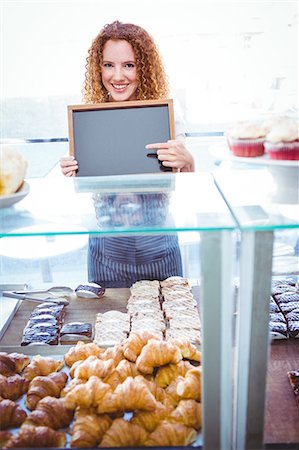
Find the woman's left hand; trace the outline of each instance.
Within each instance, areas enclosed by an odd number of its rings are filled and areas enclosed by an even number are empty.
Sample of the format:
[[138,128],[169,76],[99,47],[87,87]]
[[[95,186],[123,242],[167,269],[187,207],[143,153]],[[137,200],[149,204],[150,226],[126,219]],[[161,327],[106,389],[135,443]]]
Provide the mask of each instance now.
[[194,159],[192,155],[185,146],[184,142],[177,140],[169,140],[165,143],[155,143],[146,145],[146,149],[152,149],[157,150],[157,158],[161,161],[163,166],[172,168],[177,169],[182,172],[191,172],[195,170],[194,163]]

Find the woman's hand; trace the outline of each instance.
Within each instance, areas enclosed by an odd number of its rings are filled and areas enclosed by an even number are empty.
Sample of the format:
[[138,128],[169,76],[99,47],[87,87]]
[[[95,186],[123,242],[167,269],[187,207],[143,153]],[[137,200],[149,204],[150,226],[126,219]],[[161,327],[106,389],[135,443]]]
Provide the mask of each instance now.
[[182,172],[191,172],[195,170],[194,159],[192,155],[185,146],[184,142],[177,140],[169,140],[165,143],[155,143],[146,145],[146,149],[156,149],[158,158],[162,163],[163,166],[178,169]]
[[75,156],[65,156],[67,157],[62,157],[60,160],[60,164],[61,170],[64,176],[71,177],[76,175],[76,171],[78,170],[78,164],[74,157]]

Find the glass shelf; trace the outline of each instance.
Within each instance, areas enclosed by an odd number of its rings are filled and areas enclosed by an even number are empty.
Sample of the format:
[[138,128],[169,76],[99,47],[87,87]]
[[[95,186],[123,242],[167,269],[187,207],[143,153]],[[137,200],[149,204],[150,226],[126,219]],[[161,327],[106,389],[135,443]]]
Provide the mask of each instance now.
[[112,177],[94,177],[29,179],[30,191],[26,198],[12,207],[0,209],[0,237],[9,236],[21,236],[81,234],[111,234],[143,233],[218,230],[230,230],[235,228],[235,223],[210,174],[179,173],[181,174],[131,175]]

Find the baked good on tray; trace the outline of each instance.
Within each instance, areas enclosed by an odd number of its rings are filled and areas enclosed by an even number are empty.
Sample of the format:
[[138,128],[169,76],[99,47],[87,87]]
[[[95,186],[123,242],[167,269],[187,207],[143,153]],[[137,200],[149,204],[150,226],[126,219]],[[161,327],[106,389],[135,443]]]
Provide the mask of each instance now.
[[[2,426],[9,430],[3,437],[4,448],[22,447],[26,448],[43,447],[64,447],[66,443],[65,427],[71,435],[71,447],[89,447],[127,444],[130,448],[137,443],[146,446],[155,441],[175,446],[190,444],[194,442],[201,427],[201,371],[200,367],[201,355],[198,349],[189,342],[181,340],[168,342],[145,331],[133,334],[120,345],[107,348],[100,348],[94,343],[79,342],[68,350],[63,359],[70,365],[73,378],[69,378],[61,366],[65,362],[57,360],[58,366],[53,365],[50,357],[34,356],[18,377],[23,377],[25,370],[29,380],[28,393],[22,394],[22,404],[26,403],[27,413],[15,408],[17,413],[13,419]],[[0,406],[10,402],[13,407],[14,401],[0,399]],[[123,417],[126,412],[131,412],[130,419]],[[19,427],[10,434],[11,426]],[[47,372],[50,368],[51,372],[47,375],[38,375]],[[160,437],[160,431],[166,434]],[[43,370],[38,370],[39,364]]]
[[92,323],[74,322],[65,323],[60,330],[60,344],[72,344],[78,342],[78,341],[91,342],[93,333],[92,332]]
[[285,278],[287,279],[273,280],[271,288],[269,323],[270,337],[274,339],[299,338],[299,290],[294,280]]
[[294,119],[288,118],[282,118],[279,122],[279,120],[274,123],[270,127],[265,139],[265,150],[268,154],[270,159],[279,160],[299,160],[299,126],[298,122]]

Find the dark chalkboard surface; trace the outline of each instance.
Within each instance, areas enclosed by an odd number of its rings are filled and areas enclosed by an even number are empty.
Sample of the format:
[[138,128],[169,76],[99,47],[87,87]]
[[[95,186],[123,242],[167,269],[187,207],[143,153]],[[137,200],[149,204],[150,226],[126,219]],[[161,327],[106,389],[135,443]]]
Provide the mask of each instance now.
[[164,142],[170,139],[174,139],[174,129],[173,106],[172,99],[163,101],[132,101],[68,106],[70,154],[75,156],[79,166],[77,176],[96,176],[163,172],[171,170],[162,166],[156,156],[155,151],[145,149],[146,144]]

